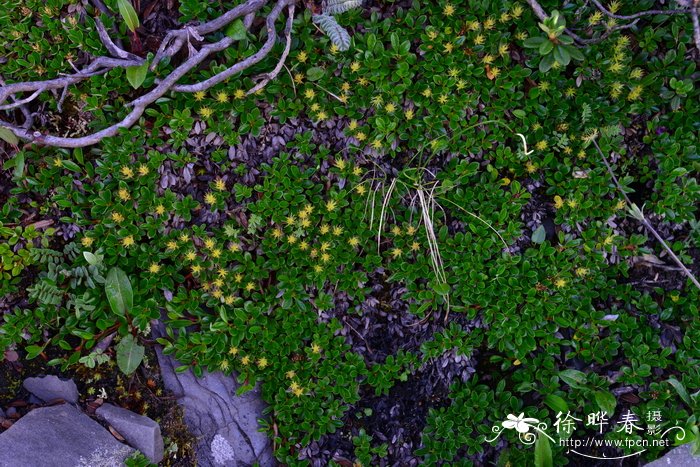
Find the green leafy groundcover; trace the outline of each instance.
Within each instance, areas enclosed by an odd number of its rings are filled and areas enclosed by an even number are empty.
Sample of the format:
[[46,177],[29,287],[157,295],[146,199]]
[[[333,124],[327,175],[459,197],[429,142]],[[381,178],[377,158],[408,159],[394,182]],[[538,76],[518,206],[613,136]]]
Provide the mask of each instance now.
[[[259,382],[270,406],[264,428],[274,439],[277,459],[290,464],[306,464],[298,456],[309,443],[342,428],[354,436],[354,460],[366,466],[381,463],[388,450],[363,430],[345,427],[349,411],[367,387],[382,395],[432,361],[452,351],[479,362],[468,382],[453,381],[446,403],[428,413],[417,458],[427,466],[443,462],[479,463],[480,455],[512,465],[573,461],[564,447],[538,439],[534,448],[524,449],[514,430],[504,434],[498,451],[485,441],[510,413],[553,423],[558,412],[582,415],[603,410],[615,421],[630,409],[642,421],[649,411],[661,411],[664,427],[683,426],[697,444],[699,369],[698,291],[678,273],[633,265],[663,256],[658,244],[625,214],[628,207],[591,142],[596,138],[621,182],[670,241],[677,256],[698,272],[698,94],[690,22],[684,15],[649,18],[582,49],[583,59],[541,68],[539,51],[524,47],[525,40],[543,35],[528,4],[516,2],[440,2],[416,2],[406,11],[387,2],[388,15],[354,9],[337,17],[341,24],[354,29],[353,45],[346,53],[329,46],[306,11],[296,19],[288,70],[252,98],[244,95],[254,82],[238,77],[207,92],[162,98],[136,127],[89,150],[22,149],[5,162],[3,176],[12,179],[10,192],[2,194],[2,292],[11,304],[0,327],[0,348],[19,347],[31,358],[56,345],[67,355],[51,364],[83,365],[97,343],[113,332],[146,342],[151,320],[162,317],[167,327],[164,350],[200,375],[205,370],[237,374],[244,391]],[[82,22],[66,0],[18,1],[0,14],[4,80],[9,81],[55,77],[79,49],[98,54],[101,46],[89,17]],[[353,350],[341,334],[342,319],[322,320],[321,314],[335,310],[340,295],[349,303],[346,314],[360,314],[379,270],[388,283],[404,285],[408,311],[421,319],[479,323],[474,329],[452,322],[417,348],[374,363]],[[124,71],[114,70],[71,89],[67,104],[73,118],[59,120],[52,97],[46,95],[47,129],[70,133],[75,120],[88,115],[95,129],[120,117],[132,89]],[[340,124],[346,139],[340,152],[312,142],[312,132],[298,134],[271,163],[235,163],[227,148],[265,134],[268,123],[306,120],[319,135]],[[586,4],[542,2],[547,12],[558,8],[570,27],[583,27],[587,37],[600,37],[615,25]],[[110,269],[124,270],[133,288],[133,306],[116,314],[103,285]],[[259,40],[249,35],[192,80],[210,77],[229,61],[254,53]],[[207,2],[182,1],[180,22],[217,15]],[[25,212],[52,219],[73,234],[56,237],[53,230],[25,227]],[[428,237],[419,198],[434,199],[434,239]],[[614,7],[626,13],[653,6],[647,1]],[[197,145],[189,139],[203,127],[212,137]],[[546,217],[556,227],[547,235],[537,228]],[[445,278],[430,253],[438,245]],[[261,69],[271,69],[282,46],[278,47]],[[625,438],[611,427],[600,437]],[[664,448],[650,447],[643,455],[657,457]],[[576,437],[592,432],[581,425]],[[142,86],[153,85],[152,72]]]

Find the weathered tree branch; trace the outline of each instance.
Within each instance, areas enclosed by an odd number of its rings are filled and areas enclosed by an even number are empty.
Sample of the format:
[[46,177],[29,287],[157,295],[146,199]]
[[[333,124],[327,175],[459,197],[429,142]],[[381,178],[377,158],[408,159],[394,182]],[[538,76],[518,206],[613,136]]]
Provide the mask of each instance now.
[[[43,145],[70,148],[82,147],[95,144],[105,138],[116,135],[121,128],[128,128],[135,124],[143,114],[146,108],[169,91],[184,92],[203,91],[258,63],[270,53],[277,38],[275,24],[284,9],[288,7],[288,17],[285,31],[286,43],[284,51],[277,65],[258,85],[260,89],[278,74],[282,67],[291,47],[291,33],[295,0],[277,0],[266,20],[267,40],[257,52],[204,81],[188,85],[177,85],[178,81],[198,66],[210,55],[225,50],[236,41],[227,36],[215,42],[206,44],[198,50],[189,42],[191,37],[203,42],[203,36],[220,30],[238,18],[242,17],[246,28],[250,27],[256,14],[270,0],[248,0],[225,13],[217,19],[195,26],[187,26],[181,29],[169,31],[161,44],[151,66],[152,70],[164,58],[174,56],[186,42],[191,55],[163,79],[157,81],[154,88],[127,105],[131,110],[122,120],[106,128],[82,137],[63,137],[43,134],[38,131],[30,131],[31,119],[24,106],[46,91],[60,89],[65,93],[67,88],[90,77],[108,72],[112,69],[139,66],[145,63],[144,59],[128,52],[116,45],[99,19],[95,20],[98,35],[112,57],[97,57],[89,65],[73,74],[49,80],[14,83],[0,86],[0,104],[11,98],[11,103],[0,106],[0,110],[9,110],[20,107],[25,115],[25,123],[21,126],[0,120],[0,126],[10,129],[21,139]],[[26,98],[16,99],[15,95],[27,92],[33,93]]]

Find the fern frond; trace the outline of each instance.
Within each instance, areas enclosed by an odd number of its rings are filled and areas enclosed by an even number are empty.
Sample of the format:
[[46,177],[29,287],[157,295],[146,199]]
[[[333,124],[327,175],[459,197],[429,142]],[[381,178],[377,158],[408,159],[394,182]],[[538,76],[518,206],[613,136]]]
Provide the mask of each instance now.
[[327,0],[323,9],[324,12],[330,15],[340,14],[354,8],[359,8],[362,4],[364,0]]
[[341,51],[345,51],[349,49],[351,40],[349,34],[345,28],[338,24],[334,17],[326,14],[322,14],[318,15],[314,15],[313,20],[328,36],[333,44]]

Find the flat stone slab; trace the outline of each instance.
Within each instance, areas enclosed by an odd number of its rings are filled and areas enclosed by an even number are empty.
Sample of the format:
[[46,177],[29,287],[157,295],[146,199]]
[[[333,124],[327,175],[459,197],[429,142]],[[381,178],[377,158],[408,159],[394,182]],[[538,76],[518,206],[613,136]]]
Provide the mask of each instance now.
[[24,388],[42,401],[47,402],[57,399],[62,399],[73,404],[78,403],[79,395],[75,382],[71,379],[67,380],[63,380],[54,375],[48,376],[27,378],[23,383]]
[[664,456],[650,463],[646,464],[646,467],[700,467],[700,456],[693,456],[690,452],[692,442],[677,447],[671,450]]
[[[160,348],[155,347],[165,386],[178,397],[178,403],[184,408],[184,419],[191,432],[200,439],[197,449],[198,467],[238,467],[256,465],[265,467],[277,465],[272,450],[272,441],[263,433],[259,432],[258,419],[264,418],[262,412],[266,405],[261,398],[259,389],[255,389],[240,396],[235,395],[239,386],[234,376],[226,376],[220,372],[212,373],[204,372],[202,378],[198,378],[189,370],[178,374],[173,370],[181,365],[170,357],[163,354]],[[152,326],[155,335],[162,336],[158,331],[161,326],[158,322]]]
[[15,424],[0,435],[0,467],[120,467],[124,465],[124,460],[134,452],[132,448],[120,443],[98,423],[71,405],[65,404],[57,406],[34,409],[15,423]]
[[162,460],[164,453],[164,442],[161,433],[160,426],[153,420],[120,407],[105,403],[96,410],[96,414],[105,420],[121,434],[131,446],[136,448],[149,458],[152,463],[158,463]]

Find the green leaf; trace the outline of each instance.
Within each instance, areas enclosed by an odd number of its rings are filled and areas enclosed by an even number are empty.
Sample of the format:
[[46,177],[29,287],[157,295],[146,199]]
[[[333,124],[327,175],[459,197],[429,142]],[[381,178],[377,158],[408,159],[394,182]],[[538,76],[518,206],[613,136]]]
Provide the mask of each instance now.
[[114,266],[107,274],[105,285],[105,290],[110,306],[114,313],[123,316],[133,308],[133,292],[128,276],[120,269]]
[[546,235],[545,227],[541,224],[533,233],[531,239],[533,243],[537,244],[541,244],[545,241]]
[[539,50],[540,55],[546,55],[550,53],[553,50],[554,46],[552,42],[548,40],[546,41],[545,41],[540,45]]
[[557,62],[564,66],[568,65],[571,61],[571,57],[565,47],[558,45],[554,48],[554,57]]
[[130,1],[128,0],[117,0],[117,4],[120,14],[124,20],[128,28],[133,32],[138,28],[140,24],[138,16]]
[[526,48],[539,48],[545,41],[549,42],[546,38],[539,36],[538,37],[526,38],[523,44]]
[[586,374],[580,371],[572,369],[568,369],[560,372],[559,374],[559,378],[571,387],[580,389],[585,387],[587,380]]
[[539,68],[540,72],[545,73],[550,70],[553,65],[555,61],[553,54],[548,54],[543,57],[539,64]]
[[148,72],[149,62],[145,61],[141,66],[134,66],[126,68],[126,75],[127,79],[131,85],[134,89],[138,89],[143,83],[146,77]]
[[548,438],[540,433],[535,444],[534,461],[536,467],[553,467],[553,463],[551,446]]
[[74,162],[69,160],[63,160],[62,162],[62,166],[67,169],[74,172],[78,173],[82,172],[81,168]]
[[613,416],[617,403],[617,401],[614,395],[607,391],[596,391],[594,394],[595,400],[601,410],[605,411],[609,416]]
[[1,139],[12,145],[16,145],[20,142],[19,141],[18,137],[10,130],[6,128],[2,127],[0,127],[0,139]]
[[584,60],[584,56],[581,51],[577,48],[573,46],[569,45],[565,45],[564,47],[573,60],[582,61]]
[[544,403],[548,406],[554,411],[559,412],[568,413],[569,411],[568,405],[564,399],[556,395],[550,394],[544,398]]
[[513,115],[517,117],[522,119],[523,118],[526,116],[526,112],[524,110],[520,109],[516,109],[512,111]]
[[247,36],[247,31],[243,22],[240,18],[234,21],[226,28],[225,32],[227,36],[235,40],[235,41],[239,41],[244,40]]
[[308,69],[306,75],[307,73],[307,79],[310,81],[317,81],[322,78],[325,74],[325,70],[323,68],[319,67],[313,67],[309,69]]
[[129,375],[135,371],[143,360],[145,350],[143,346],[139,344],[132,334],[128,334],[120,341],[116,348],[116,355],[117,363],[120,369],[124,374]]
[[692,402],[689,395],[686,390],[684,386],[681,382],[674,378],[669,378],[667,382],[672,385],[683,401],[690,407],[692,407]]
[[99,263],[99,259],[92,253],[84,250],[83,255],[87,262],[91,265],[95,265]]
[[450,291],[450,287],[449,284],[445,283],[434,283],[433,286],[433,290],[440,295],[444,296],[448,295]]

